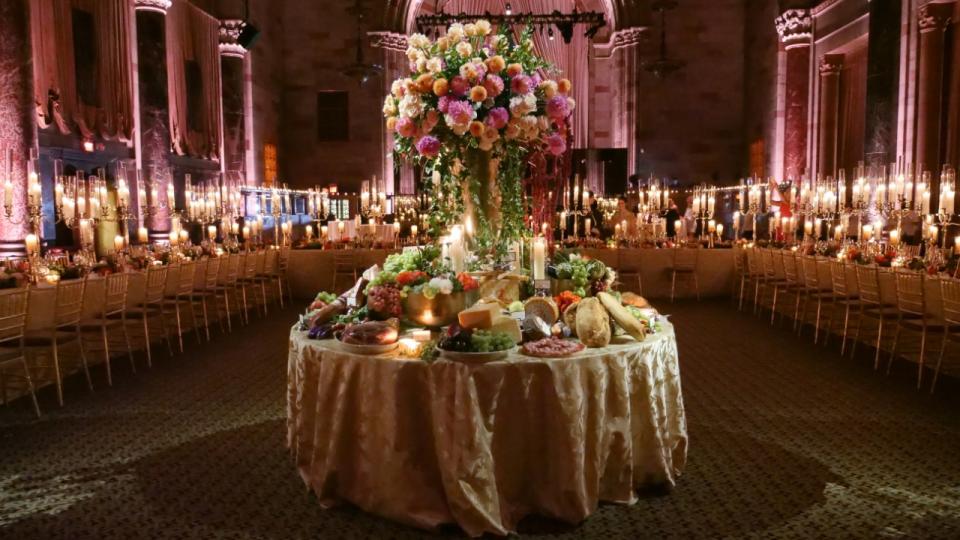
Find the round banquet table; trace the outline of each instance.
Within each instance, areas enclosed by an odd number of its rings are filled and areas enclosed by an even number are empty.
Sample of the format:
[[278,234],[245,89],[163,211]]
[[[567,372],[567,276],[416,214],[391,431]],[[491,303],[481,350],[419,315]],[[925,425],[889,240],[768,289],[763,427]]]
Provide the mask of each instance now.
[[514,353],[507,360],[475,366],[441,359],[431,363],[389,355],[363,356],[344,352],[336,342],[308,340],[304,331],[291,330],[288,368],[287,443],[302,479],[326,508],[345,500],[371,513],[425,529],[456,522],[469,536],[512,533],[523,516],[537,514],[577,524],[596,509],[600,501],[630,504],[636,501],[635,489],[648,484],[673,486],[685,467],[687,447],[686,421],[682,398],[676,341],[672,326],[665,322],[663,331],[639,343],[626,336],[601,349],[589,349],[565,359],[537,359]]

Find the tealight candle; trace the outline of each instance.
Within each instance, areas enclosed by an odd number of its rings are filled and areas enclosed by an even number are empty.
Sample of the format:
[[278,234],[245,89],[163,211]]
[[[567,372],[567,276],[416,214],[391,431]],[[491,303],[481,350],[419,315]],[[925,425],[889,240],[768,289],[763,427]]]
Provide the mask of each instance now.
[[418,329],[413,331],[409,334],[413,339],[419,342],[427,342],[431,340],[432,336],[430,330],[422,329]]
[[415,357],[419,352],[421,345],[421,343],[411,338],[401,338],[398,342],[399,353],[404,356],[411,357]]

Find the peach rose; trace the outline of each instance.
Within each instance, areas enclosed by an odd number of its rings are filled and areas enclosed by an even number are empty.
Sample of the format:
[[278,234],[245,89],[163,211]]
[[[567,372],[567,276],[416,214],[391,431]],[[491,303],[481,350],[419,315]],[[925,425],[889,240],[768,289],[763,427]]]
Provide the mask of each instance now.
[[447,95],[449,89],[449,85],[447,79],[438,79],[433,82],[433,93],[440,97]]
[[569,93],[572,88],[572,82],[568,79],[564,78],[557,82],[558,90],[561,94],[565,94]]
[[484,101],[487,97],[487,90],[482,86],[473,86],[470,91],[470,99],[474,102],[478,103]]
[[416,84],[419,92],[424,93],[429,92],[433,85],[434,81],[433,74],[426,73],[419,76],[416,80]]
[[478,121],[471,121],[469,128],[470,134],[477,138],[481,138],[485,130],[484,124]]
[[398,119],[397,117],[390,117],[386,119],[386,129],[391,132],[395,130],[396,128],[397,123]]
[[504,58],[500,55],[496,55],[492,57],[487,59],[485,63],[490,73],[494,73],[495,74],[499,73],[505,69],[506,65]]

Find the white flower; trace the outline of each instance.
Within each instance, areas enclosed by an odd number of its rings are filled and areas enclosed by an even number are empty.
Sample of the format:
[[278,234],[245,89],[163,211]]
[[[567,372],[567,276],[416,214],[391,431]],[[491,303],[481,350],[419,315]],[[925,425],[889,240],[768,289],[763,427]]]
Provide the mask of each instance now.
[[404,91],[404,86],[402,80],[399,79],[394,81],[391,85],[391,92],[395,97],[400,97]]
[[427,60],[423,58],[419,58],[415,63],[415,68],[416,72],[421,73],[427,70],[426,69]]
[[413,47],[409,47],[406,51],[406,56],[410,62],[415,62],[421,59],[425,59],[425,55],[423,51],[420,50]]
[[422,49],[430,46],[430,40],[424,34],[416,33],[411,35],[408,41],[410,46]]
[[475,23],[475,27],[477,35],[484,36],[489,35],[492,30],[491,24],[489,21],[481,19]]
[[453,284],[451,280],[447,278],[436,277],[429,280],[428,286],[432,287],[442,294],[451,294],[453,291]]
[[510,106],[511,114],[515,117],[521,117],[536,110],[536,97],[531,92],[525,95],[512,97],[510,100]]
[[462,40],[464,36],[464,26],[459,23],[452,23],[448,29],[446,37],[452,42],[457,42]]
[[443,67],[443,63],[441,58],[437,57],[433,57],[426,61],[426,70],[432,74],[436,74],[442,71]]
[[568,107],[571,111],[575,109],[576,103],[574,99],[569,97],[567,99]]
[[383,107],[383,114],[386,116],[396,116],[398,113],[397,105],[395,99],[391,96],[386,96]]
[[457,53],[463,58],[467,58],[472,54],[473,50],[472,45],[468,42],[461,42],[457,44],[456,49]]
[[499,49],[505,42],[504,36],[499,34],[492,37],[490,41],[491,47],[494,49]]
[[409,118],[417,118],[422,114],[424,106],[419,96],[415,94],[408,93],[400,100],[398,108],[400,117]]

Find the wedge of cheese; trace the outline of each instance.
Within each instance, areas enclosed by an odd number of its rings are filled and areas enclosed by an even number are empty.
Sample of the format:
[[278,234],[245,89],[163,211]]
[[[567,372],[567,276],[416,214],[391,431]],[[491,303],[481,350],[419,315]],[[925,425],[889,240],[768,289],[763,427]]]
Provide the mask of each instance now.
[[519,321],[509,316],[498,314],[495,318],[490,329],[492,331],[506,332],[513,339],[515,343],[522,343],[522,334]]
[[495,317],[500,314],[501,308],[498,303],[479,303],[467,309],[462,311],[458,315],[458,320],[461,327],[465,329],[491,329]]

